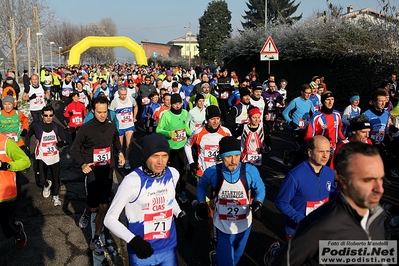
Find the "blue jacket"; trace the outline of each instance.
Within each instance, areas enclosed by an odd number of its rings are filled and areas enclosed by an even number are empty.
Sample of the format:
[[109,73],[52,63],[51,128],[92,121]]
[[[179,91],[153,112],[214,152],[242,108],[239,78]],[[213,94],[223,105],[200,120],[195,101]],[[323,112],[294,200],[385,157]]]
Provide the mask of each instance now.
[[[253,165],[248,163],[246,166],[246,175],[248,186],[248,188],[254,190],[254,201],[258,200],[263,203],[266,193],[265,186],[260,176],[258,169]],[[210,185],[213,188],[215,188],[217,184],[217,178],[216,165],[206,169],[199,181],[197,185],[197,196],[198,202],[203,201],[205,202],[207,189]],[[222,164],[222,172],[224,177],[226,181],[230,183],[236,183],[239,179],[241,163],[240,163],[235,171],[231,172]]]
[[[284,119],[287,123],[288,125],[291,121],[293,122],[297,125],[299,125],[300,119],[302,119],[308,121],[313,114],[315,113],[313,103],[309,100],[305,100],[301,97],[297,97],[288,104],[282,113]],[[301,128],[297,128],[298,131]],[[303,130],[307,129],[305,127]]]
[[[240,99],[240,94],[238,89],[235,89],[231,94],[228,99],[228,103],[229,107],[231,107],[237,103],[238,99]],[[233,102],[234,100],[234,104]]]
[[[323,204],[323,200],[326,202],[337,194],[334,182],[335,172],[330,168],[326,166],[322,166],[318,177],[313,168],[310,164],[308,159],[289,172],[286,176],[282,184],[275,202],[275,206],[286,216],[286,233],[293,235],[298,224],[306,215],[307,210],[308,214],[319,206]],[[318,206],[313,206],[315,204]]]

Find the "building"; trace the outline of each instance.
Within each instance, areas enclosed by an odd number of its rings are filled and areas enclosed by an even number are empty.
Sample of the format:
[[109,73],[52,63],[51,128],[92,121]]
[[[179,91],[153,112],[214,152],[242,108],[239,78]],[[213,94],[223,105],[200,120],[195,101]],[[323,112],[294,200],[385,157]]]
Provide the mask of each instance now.
[[199,54],[198,47],[197,35],[193,34],[190,32],[185,35],[174,39],[168,42],[168,44],[170,44],[177,45],[182,47],[181,52],[181,56],[184,58],[193,58]]
[[354,10],[354,5],[349,5],[351,6],[347,7],[347,12],[344,14],[340,15],[340,18],[343,19],[349,20],[353,22],[356,22],[360,20],[365,20],[374,23],[386,23],[388,19],[394,21],[399,22],[399,11],[397,14],[396,12],[396,17],[392,17],[389,15],[385,13],[380,12],[370,8],[365,8],[358,10]]
[[165,58],[176,58],[181,56],[181,46],[172,44],[165,44],[146,41],[144,40],[145,41],[141,41],[141,45],[145,52],[147,58],[153,57],[155,58],[159,56],[161,56]]

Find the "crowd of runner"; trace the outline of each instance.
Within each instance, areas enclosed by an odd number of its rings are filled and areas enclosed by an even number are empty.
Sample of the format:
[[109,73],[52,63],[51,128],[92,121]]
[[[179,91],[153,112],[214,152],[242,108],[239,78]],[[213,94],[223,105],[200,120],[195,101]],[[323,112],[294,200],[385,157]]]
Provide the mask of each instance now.
[[[70,154],[86,176],[87,206],[79,222],[81,229],[88,226],[91,213],[96,213],[94,236],[88,246],[99,255],[103,253],[101,238],[104,223],[113,232],[128,243],[129,261],[141,265],[163,261],[176,266],[176,233],[173,216],[179,221],[188,239],[192,238],[194,229],[174,198],[182,204],[189,202],[186,191],[187,177],[194,177],[197,181],[197,200],[192,202],[197,220],[207,220],[212,251],[210,257],[213,265],[236,265],[244,251],[251,227],[252,215],[259,216],[266,192],[264,184],[260,176],[265,155],[273,149],[272,133],[277,135],[288,127],[297,146],[295,150],[285,150],[282,161],[291,168],[284,181],[275,204],[286,217],[286,241],[292,238],[298,225],[307,215],[336,196],[341,188],[335,173],[337,153],[349,142],[362,142],[376,147],[384,163],[384,169],[387,176],[398,179],[399,133],[399,112],[396,73],[392,73],[371,95],[369,109],[362,112],[359,107],[361,92],[351,92],[347,94],[349,105],[343,110],[334,110],[334,90],[329,90],[323,76],[315,76],[300,87],[300,96],[287,98],[287,80],[271,75],[262,83],[254,67],[245,77],[238,77],[235,72],[219,66],[215,69],[196,67],[186,71],[180,67],[144,66],[126,64],[73,67],[60,67],[53,70],[43,68],[40,73],[29,76],[24,70],[22,92],[12,70],[8,71],[2,86],[0,125],[0,150],[0,168],[2,180],[13,176],[4,172],[18,172],[29,167],[27,158],[33,155],[44,198],[52,197],[53,206],[61,206],[60,189],[60,148],[70,145]],[[1,223],[5,237],[15,236],[18,247],[22,248],[27,241],[22,222],[15,221],[16,191],[0,182],[0,209],[5,210]],[[144,160],[143,165],[126,175],[111,205],[112,173],[114,167],[130,169],[132,137],[139,125],[146,131],[141,154],[133,154]],[[54,122],[53,101],[59,101],[64,107],[62,124]],[[265,257],[265,264],[271,263],[281,247],[274,242]],[[18,98],[29,103],[30,119],[18,110]],[[118,222],[119,215],[124,207],[129,228]],[[301,182],[304,176],[314,174],[319,183]],[[320,186],[320,182],[326,182],[326,191],[315,193],[316,186]],[[36,139],[34,151],[30,151],[30,140],[33,135]],[[399,226],[397,218],[386,223],[392,227]],[[70,144],[63,128],[69,129],[72,141]],[[296,95],[296,88],[291,88],[290,95]]]

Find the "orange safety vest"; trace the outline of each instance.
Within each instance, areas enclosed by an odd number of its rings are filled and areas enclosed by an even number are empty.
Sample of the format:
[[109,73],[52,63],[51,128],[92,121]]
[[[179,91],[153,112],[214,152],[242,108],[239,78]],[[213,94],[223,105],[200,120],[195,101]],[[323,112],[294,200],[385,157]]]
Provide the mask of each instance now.
[[[16,174],[15,172],[6,170],[0,170],[0,202],[9,201],[17,197]],[[6,142],[9,137],[3,134],[0,134],[0,160],[3,162],[10,162],[13,160],[7,156],[6,151]]]

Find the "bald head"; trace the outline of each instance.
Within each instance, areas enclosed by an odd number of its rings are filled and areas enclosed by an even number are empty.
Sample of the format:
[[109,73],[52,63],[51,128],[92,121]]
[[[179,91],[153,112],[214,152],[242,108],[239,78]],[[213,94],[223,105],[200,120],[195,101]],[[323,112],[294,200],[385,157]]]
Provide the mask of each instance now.
[[322,166],[326,165],[330,157],[330,144],[329,140],[325,137],[320,135],[315,136],[309,140],[308,147],[308,151],[309,161],[310,163],[313,167],[316,172],[320,170]]

